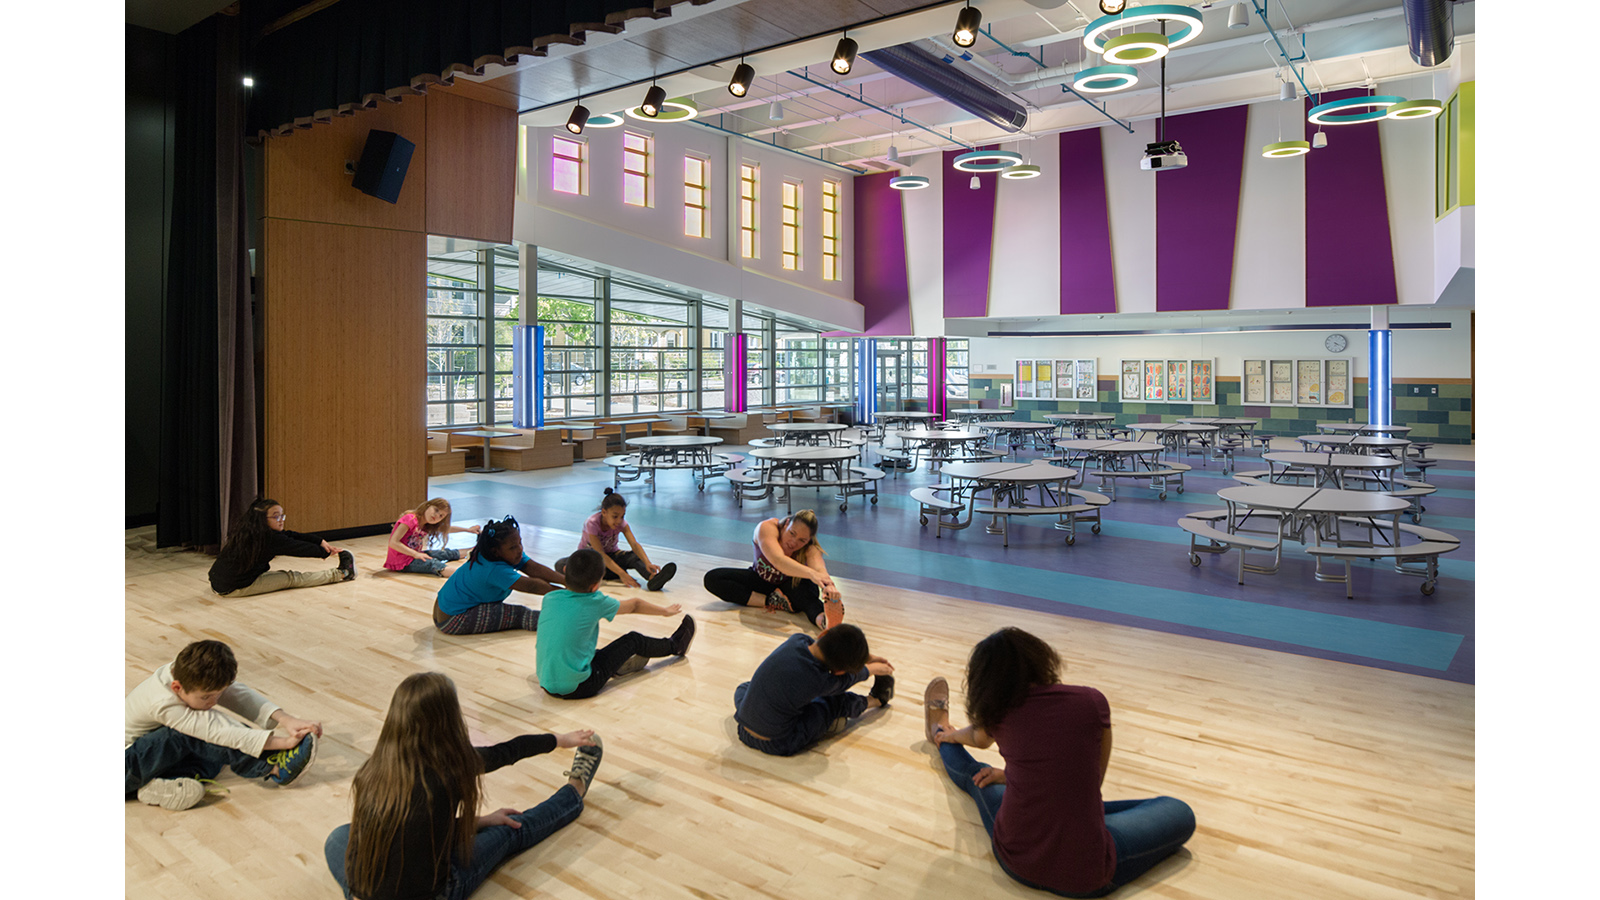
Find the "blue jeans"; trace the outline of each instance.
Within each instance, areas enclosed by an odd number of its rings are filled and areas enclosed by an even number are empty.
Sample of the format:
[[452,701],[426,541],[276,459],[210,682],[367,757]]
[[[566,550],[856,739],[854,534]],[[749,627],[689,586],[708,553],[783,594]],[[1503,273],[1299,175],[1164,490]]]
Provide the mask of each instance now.
[[460,552],[454,549],[446,548],[423,551],[428,555],[429,559],[414,559],[399,571],[420,574],[441,574],[445,568],[445,564],[450,561],[460,560]]
[[[859,717],[866,711],[869,697],[846,691],[841,693],[815,698],[805,706],[786,734],[765,739],[755,737],[741,724],[737,724],[737,733],[742,743],[761,752],[777,756],[791,756],[804,751],[818,742],[833,721],[841,717],[852,719]],[[734,696],[736,709],[741,705],[751,683],[745,682],[736,687]]]
[[138,738],[125,752],[125,798],[132,798],[142,786],[157,778],[166,777],[186,777],[215,778],[225,766],[231,767],[236,774],[246,778],[263,778],[274,768],[270,762],[235,749],[209,743],[163,726]]
[[[1180,848],[1194,832],[1195,820],[1192,809],[1180,799],[1163,796],[1142,800],[1105,801],[1103,805],[1106,825],[1115,845],[1117,863],[1111,882],[1099,891],[1089,894],[1070,894],[1039,885],[1019,876],[1000,863],[1009,876],[1028,887],[1067,897],[1095,897],[1102,896],[1131,881]],[[1006,788],[1000,783],[979,788],[972,779],[985,765],[976,761],[962,744],[938,744],[941,759],[951,780],[975,799],[986,831],[993,838],[996,817]]]
[[[445,885],[437,897],[446,900],[463,900],[470,895],[508,858],[529,849],[576,819],[583,809],[583,800],[571,785],[565,785],[545,802],[510,817],[521,823],[521,828],[498,825],[479,830],[475,837],[471,861],[465,863],[453,857]],[[350,827],[346,824],[336,827],[325,841],[325,858],[330,871],[347,899],[351,897],[345,874],[345,857]]]

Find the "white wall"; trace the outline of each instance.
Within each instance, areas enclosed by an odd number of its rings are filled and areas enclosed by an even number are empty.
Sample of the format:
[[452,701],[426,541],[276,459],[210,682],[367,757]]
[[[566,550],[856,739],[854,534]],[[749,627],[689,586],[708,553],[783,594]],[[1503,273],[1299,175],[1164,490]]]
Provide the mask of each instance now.
[[1231,308],[1256,310],[1304,307],[1306,293],[1305,156],[1275,159],[1261,157],[1262,146],[1282,140],[1308,140],[1303,101],[1267,100],[1250,105],[1242,177],[1242,192],[1232,281]]
[[[682,285],[688,288],[810,318],[848,331],[861,328],[861,308],[854,300],[853,175],[772,147],[689,124],[629,122],[620,128],[588,129],[579,139],[588,145],[588,194],[579,196],[551,189],[551,137],[573,137],[562,128],[526,128],[525,141],[528,184],[519,186],[513,233],[514,239]],[[654,137],[653,208],[631,207],[622,201],[623,131],[650,134]],[[706,159],[710,165],[709,235],[701,239],[683,234],[683,158],[688,153]],[[737,169],[742,162],[759,165],[759,259],[745,260],[738,253],[736,208]],[[786,178],[802,183],[802,260],[799,272],[781,268],[782,183]],[[822,280],[822,182],[835,181],[840,189],[840,280]]]
[[930,180],[929,188],[901,192],[907,251],[908,280],[911,299],[912,336],[937,336],[944,333],[945,321],[943,314],[943,188],[942,153],[930,153],[917,157],[913,166],[903,173],[927,176]]
[[980,175],[985,185],[998,184],[988,309],[990,316],[1035,315],[1041,307],[1053,313],[1060,308],[1060,228],[1059,203],[1040,201],[1060,196],[1059,134],[1053,134],[1033,140],[1000,145],[1000,149],[1021,153],[1028,161],[1041,167],[1041,176],[1025,180],[1007,180],[994,173]]

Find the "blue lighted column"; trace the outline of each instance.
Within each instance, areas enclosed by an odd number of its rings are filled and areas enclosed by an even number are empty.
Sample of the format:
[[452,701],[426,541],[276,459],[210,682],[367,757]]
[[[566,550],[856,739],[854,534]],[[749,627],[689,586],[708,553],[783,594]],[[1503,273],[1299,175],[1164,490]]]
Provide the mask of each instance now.
[[1392,425],[1391,342],[1391,331],[1388,326],[1387,309],[1383,307],[1373,307],[1372,326],[1369,332],[1368,397],[1368,425]]
[[544,326],[518,326],[513,327],[513,426],[521,428],[536,428],[544,426],[543,394],[545,381],[544,372]]
[[858,395],[856,399],[857,424],[872,424],[875,420],[877,410],[876,357],[876,340],[869,338],[857,338]]

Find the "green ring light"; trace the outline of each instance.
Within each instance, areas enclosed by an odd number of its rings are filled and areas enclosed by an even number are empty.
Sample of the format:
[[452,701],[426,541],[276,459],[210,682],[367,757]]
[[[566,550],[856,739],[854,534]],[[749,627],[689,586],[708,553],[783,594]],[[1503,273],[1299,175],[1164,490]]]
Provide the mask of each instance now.
[[[1388,95],[1352,97],[1320,104],[1312,108],[1308,114],[1308,123],[1320,125],[1335,125],[1356,124],[1386,118],[1388,107],[1405,102],[1403,97]],[[1341,110],[1370,108],[1365,111],[1352,113],[1342,113]]]
[[1395,104],[1387,109],[1385,118],[1405,120],[1430,117],[1442,114],[1445,105],[1440,101],[1432,99],[1420,99]]
[[1017,180],[1031,179],[1042,175],[1042,171],[1038,165],[1025,164],[1012,167],[1000,173],[1001,178]]
[[992,150],[975,150],[957,156],[953,164],[955,169],[968,172],[997,172],[1022,164],[1021,154],[1012,151]]
[[1136,32],[1117,36],[1107,41],[1102,52],[1105,62],[1113,64],[1138,64],[1159,60],[1167,55],[1171,46],[1166,36],[1155,33]]
[[1309,142],[1304,140],[1293,140],[1270,143],[1263,147],[1261,155],[1266,158],[1286,158],[1303,155],[1310,152],[1311,146]]
[[1106,93],[1126,89],[1138,83],[1138,73],[1134,67],[1125,65],[1102,65],[1083,69],[1073,75],[1073,89],[1086,93]]
[[1130,7],[1117,14],[1105,16],[1093,21],[1085,31],[1082,39],[1085,46],[1097,53],[1103,53],[1108,42],[1105,38],[1105,33],[1115,28],[1148,22],[1178,22],[1185,23],[1178,30],[1167,35],[1169,49],[1175,49],[1197,38],[1203,32],[1204,24],[1200,13],[1186,6],[1167,4],[1157,4],[1138,7]]

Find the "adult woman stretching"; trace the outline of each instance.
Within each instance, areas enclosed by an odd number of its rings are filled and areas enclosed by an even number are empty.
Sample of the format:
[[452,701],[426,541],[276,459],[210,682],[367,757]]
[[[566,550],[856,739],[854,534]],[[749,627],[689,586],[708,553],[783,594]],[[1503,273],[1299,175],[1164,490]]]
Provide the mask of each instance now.
[[[1048,644],[1021,629],[1003,628],[977,643],[968,663],[966,711],[973,724],[953,730],[948,719],[948,684],[942,676],[930,682],[925,697],[927,738],[937,749],[951,779],[975,799],[1001,869],[1023,885],[1068,897],[1098,897],[1126,884],[1181,847],[1195,830],[1194,814],[1186,803],[1170,797],[1102,802],[1100,790],[1112,748],[1109,707],[1104,695],[1094,688],[1059,684],[1060,658]],[[997,742],[1007,765],[999,770],[976,762],[962,745],[986,748]]]
[[754,533],[754,562],[748,569],[720,568],[709,570],[704,577],[704,587],[720,599],[739,606],[765,607],[768,611],[798,612],[822,629],[830,628],[843,621],[843,606],[840,593],[825,569],[823,550],[815,540],[819,522],[813,510],[805,509],[783,519],[770,518],[758,523]]
[[[588,730],[560,734],[528,734],[488,747],[472,747],[453,682],[440,672],[410,674],[397,688],[373,752],[354,776],[352,823],[337,827],[325,841],[325,860],[346,896],[370,900],[400,900],[404,898],[466,898],[506,859],[535,845],[578,817],[602,755],[601,739]],[[559,747],[577,749],[567,783],[538,805],[523,811],[507,808],[479,816],[480,775]]]

